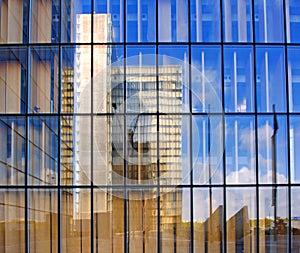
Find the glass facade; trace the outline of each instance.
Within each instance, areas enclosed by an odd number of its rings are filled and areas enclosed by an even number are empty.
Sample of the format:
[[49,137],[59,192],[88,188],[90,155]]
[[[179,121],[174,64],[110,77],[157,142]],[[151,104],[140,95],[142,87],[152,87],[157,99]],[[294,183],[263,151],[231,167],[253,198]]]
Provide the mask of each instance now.
[[232,252],[263,253],[300,252],[300,157],[300,101],[300,2],[296,0],[41,0],[0,0],[0,252],[43,253],[66,252],[75,253],[139,253]]

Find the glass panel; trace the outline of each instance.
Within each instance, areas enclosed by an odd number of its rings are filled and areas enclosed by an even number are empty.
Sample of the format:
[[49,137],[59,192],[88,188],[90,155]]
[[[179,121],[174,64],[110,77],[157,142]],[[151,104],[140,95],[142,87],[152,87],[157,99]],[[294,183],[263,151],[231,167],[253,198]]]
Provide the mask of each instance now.
[[39,0],[31,0],[31,28],[30,26],[31,35],[30,42],[57,43],[59,42],[59,38],[60,28],[59,30],[60,22],[60,1],[54,0],[49,0],[45,1]]
[[126,14],[126,33],[127,31],[126,37],[128,42],[155,42],[156,38],[156,2],[149,0],[127,0],[126,3],[127,4],[126,9],[127,13]]
[[25,113],[26,109],[26,81],[27,65],[26,48],[1,48],[0,51],[0,113]]
[[276,106],[276,111],[283,112],[281,111],[286,111],[286,92],[284,60],[284,52],[282,47],[270,47],[266,48],[262,47],[256,47],[256,72],[257,110],[260,112],[272,112],[272,105],[275,104]]
[[189,93],[189,81],[188,48],[187,46],[176,46],[160,46],[158,50],[159,57],[158,58],[158,68],[159,102],[159,113],[180,113],[189,111],[189,103],[188,99]]
[[193,116],[192,129],[193,160],[193,176],[194,184],[218,184],[223,183],[223,165],[222,160],[224,149],[223,143],[222,128],[222,115],[209,115],[197,116]]
[[59,251],[57,247],[58,243],[58,218],[57,195],[57,190],[53,189],[29,189],[28,192],[29,197],[28,202],[28,221],[29,231],[26,232],[29,234],[29,248],[30,252],[45,253],[54,253]]
[[[259,177],[260,183],[287,183],[288,179],[287,160],[288,154],[287,137],[286,116],[276,116],[277,120],[278,130],[275,130],[274,119],[272,116],[258,116],[258,153],[257,157],[258,161]],[[274,143],[272,136],[275,136]],[[273,150],[276,150],[275,154]]]
[[256,223],[256,192],[255,188],[231,188],[226,191],[227,207],[226,217],[227,237],[227,252],[256,252],[256,230],[257,232]]
[[28,36],[27,32],[28,28],[28,2],[30,1],[24,0],[23,1],[17,0],[10,0],[6,1],[0,1],[0,13],[1,11],[0,20],[0,24],[1,28],[0,35],[0,44],[13,43],[26,43],[28,40]]
[[298,94],[300,94],[300,64],[299,60],[300,54],[300,48],[294,47],[288,47],[288,73],[289,99],[289,108],[290,112],[300,112],[300,101],[298,97]]
[[300,117],[298,116],[291,116],[290,119],[290,127],[289,131],[290,137],[289,135],[290,141],[290,147],[289,151],[290,159],[290,166],[291,182],[294,183],[299,183],[300,181],[300,158],[298,155],[300,151]]
[[159,36],[158,40],[161,42],[184,42],[188,40],[188,0],[159,0],[158,3],[158,22]]
[[223,35],[226,42],[252,42],[252,4],[251,0],[223,0]]
[[284,28],[283,5],[282,0],[254,0],[254,9],[255,31],[255,37],[257,42],[284,42],[284,37],[283,32]]
[[30,57],[31,65],[30,69],[29,106],[28,110],[32,113],[54,113],[58,111],[58,95],[59,79],[58,72],[59,68],[58,47],[36,47],[31,49]]
[[192,82],[191,86],[192,92],[192,108],[193,112],[204,112],[208,111],[209,106],[211,112],[222,112],[222,90],[221,63],[221,57],[220,48],[215,46],[192,46],[191,50],[192,60],[191,72]]
[[[132,113],[152,113],[157,111],[157,84],[156,63],[155,46],[144,46],[140,47],[134,46],[127,46],[126,69],[126,108],[127,112]],[[123,110],[124,105],[119,107],[118,112]]]
[[91,110],[91,50],[90,46],[84,46],[76,46],[72,47],[70,46],[62,47],[62,63],[61,76],[62,84],[61,91],[62,95],[61,108],[62,112],[69,113],[77,112],[84,113],[89,113]]
[[223,226],[224,222],[223,192],[221,189],[214,188],[210,189],[205,188],[203,189],[194,189],[193,194],[193,213],[194,222],[193,220],[194,228],[194,252],[214,252],[219,253],[224,252],[224,244],[223,240],[224,230]]
[[179,115],[167,115],[165,116],[159,116],[159,146],[160,182],[161,185],[180,185],[183,183],[190,183],[190,174],[189,139],[189,116]]
[[253,86],[254,88],[253,63],[253,54],[252,47],[244,47],[241,46],[237,47],[224,47],[224,72],[225,112],[248,112],[254,111],[254,93]]
[[161,234],[160,241],[162,252],[175,252],[176,250],[179,252],[188,252],[190,247],[190,189],[182,189],[160,188],[160,209],[160,232]]
[[20,185],[24,184],[25,172],[25,155],[26,157],[25,128],[26,122],[24,117],[1,117],[0,120],[0,185]]
[[300,199],[300,188],[298,187],[293,187],[291,190],[291,238],[292,236],[291,241],[292,243],[291,248],[291,252],[296,252],[300,250],[299,226],[300,214],[300,205],[299,207]]
[[58,133],[58,117],[43,117],[35,116],[29,118],[29,129],[28,158],[28,184],[39,185],[53,185],[57,184],[58,180],[58,152],[59,154],[58,146],[58,142],[59,138]]
[[289,232],[288,223],[288,205],[289,207],[288,198],[288,193],[287,188],[283,187],[277,187],[273,186],[275,187],[261,188],[259,191],[259,252],[288,252],[288,230]]
[[218,0],[202,1],[204,0],[190,0],[190,12],[191,17],[190,24],[191,42],[216,42],[220,41],[220,1]]
[[84,189],[76,188],[70,189],[66,188],[60,191],[61,201],[61,218],[60,216],[61,224],[61,247],[63,253],[73,253],[90,252],[91,244],[91,189]]
[[0,209],[0,219],[1,223],[0,228],[0,251],[4,253],[8,253],[12,252],[17,253],[25,253],[25,200],[24,195],[25,191],[23,190],[14,189],[10,190],[6,189],[0,189],[0,200],[1,204]]
[[91,122],[91,118],[88,116],[63,116],[61,119],[61,183],[64,185],[81,185],[90,184],[91,180]]
[[92,11],[91,6],[91,0],[61,0],[61,9],[62,7],[61,14],[62,18],[61,23],[61,31],[62,29],[61,38],[61,42],[91,42],[91,16]]
[[256,179],[256,164],[255,141],[255,125],[253,116],[234,117],[226,116],[226,137],[225,141],[226,163],[226,179],[227,183],[240,184],[249,183],[255,183]]
[[124,41],[124,1],[122,0],[105,1],[99,0],[94,0],[94,9],[93,13],[94,27],[93,25],[94,33],[94,39],[93,37],[94,42],[120,42]]
[[[93,213],[94,217],[94,252],[103,253],[124,252],[124,198],[123,200],[124,193],[122,190],[114,188],[108,190],[99,188],[94,190],[94,209]],[[156,248],[156,241],[157,236],[155,236],[153,241],[151,241],[152,247],[155,246]],[[145,226],[149,224],[148,220],[144,220]],[[145,237],[148,238],[147,232],[145,231]],[[146,209],[144,215],[148,215]],[[133,219],[136,217],[132,217]]]
[[299,18],[300,12],[300,2],[296,0],[287,0],[285,1],[286,5],[286,32],[287,42],[295,43],[299,43],[300,41],[300,35],[299,37],[300,31],[300,22]]
[[135,190],[130,190],[128,193],[129,201],[128,199],[127,214],[128,230],[129,252],[157,252],[157,217],[158,213],[157,208],[157,188],[144,189],[140,188]]

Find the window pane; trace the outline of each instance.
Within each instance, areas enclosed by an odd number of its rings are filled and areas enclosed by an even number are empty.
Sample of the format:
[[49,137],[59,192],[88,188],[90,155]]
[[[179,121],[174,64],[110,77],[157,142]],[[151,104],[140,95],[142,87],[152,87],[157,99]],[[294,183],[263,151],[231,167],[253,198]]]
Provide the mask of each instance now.
[[156,32],[156,15],[155,11],[156,9],[156,5],[155,1],[148,0],[144,1],[138,0],[128,0],[126,8],[127,13],[126,14],[126,20],[127,42],[155,42]]
[[253,85],[254,80],[253,71],[253,52],[251,47],[238,47],[224,47],[224,72],[225,112],[248,112],[254,111],[254,94]]
[[205,188],[203,189],[194,189],[193,194],[193,200],[194,202],[193,207],[194,229],[194,252],[224,252],[223,245],[223,238],[224,232],[223,227],[224,219],[223,196],[223,192],[221,189],[213,188],[210,190]]
[[91,243],[91,189],[84,189],[76,188],[70,189],[66,188],[60,191],[61,203],[61,211],[60,215],[61,227],[61,248],[63,253],[79,253],[83,252],[90,253]]
[[61,15],[62,16],[61,27],[62,32],[61,35],[61,42],[91,42],[91,16],[92,11],[91,6],[91,0],[62,0],[61,3],[62,12]]
[[266,48],[262,47],[257,47],[256,52],[256,84],[257,110],[260,112],[272,112],[272,106],[274,103],[278,112],[286,111],[286,97],[285,78],[284,57],[284,52],[282,47],[270,47]]
[[288,47],[288,75],[289,81],[288,79],[289,89],[289,108],[290,112],[300,112],[300,101],[298,97],[300,93],[300,64],[299,60],[300,54],[300,49],[295,47]]
[[300,188],[298,187],[293,187],[291,190],[291,236],[292,237],[291,240],[292,241],[291,250],[292,252],[296,252],[300,250],[299,226],[300,208],[299,204],[300,200]]
[[30,70],[30,79],[29,106],[28,110],[32,113],[54,113],[58,111],[58,94],[59,80],[58,71],[59,67],[58,48],[56,47],[37,47],[31,48],[30,59],[31,63]]
[[300,22],[299,18],[300,12],[300,2],[296,0],[287,0],[285,1],[286,5],[286,30],[287,42],[295,43],[299,43],[300,41]]
[[221,59],[220,48],[215,46],[192,46],[191,52],[192,58],[191,74],[192,80],[191,86],[192,94],[192,108],[193,112],[207,112],[209,107],[211,112],[222,112],[222,87],[221,80],[222,82],[221,71]]
[[33,42],[54,43],[58,43],[60,37],[59,35],[60,31],[59,27],[60,21],[60,1],[54,0],[40,1],[42,0],[31,0],[31,25],[30,29],[31,33],[31,37],[30,41]]
[[58,243],[57,233],[58,235],[58,219],[57,194],[57,190],[53,189],[29,189],[28,192],[29,197],[28,200],[28,221],[29,231],[26,232],[29,233],[29,246],[30,252],[44,253],[45,252],[59,252],[57,247]]
[[252,42],[252,4],[251,0],[223,0],[223,35],[226,42]]
[[0,51],[0,113],[25,113],[26,109],[26,97],[27,99],[26,90],[26,81],[27,65],[26,48],[1,48]]
[[94,31],[94,39],[93,37],[94,42],[120,42],[124,41],[124,0],[105,1],[99,0],[94,0],[94,9],[93,13],[94,25],[93,27]]
[[225,149],[226,153],[226,179],[227,183],[239,184],[250,183],[255,183],[256,179],[256,170],[255,135],[255,131],[254,118],[250,116],[234,117],[226,116],[226,136],[225,141],[226,145]]
[[161,42],[184,42],[188,40],[188,0],[179,0],[175,1],[169,0],[162,0],[158,2],[158,22],[159,36],[158,40]]
[[1,44],[12,43],[26,43],[28,40],[28,36],[27,32],[28,28],[28,9],[29,1],[25,0],[21,1],[17,0],[10,0],[8,1],[0,1],[0,8],[1,12],[0,21],[1,29],[0,42]]
[[290,147],[289,151],[290,159],[290,164],[291,182],[294,183],[299,183],[300,181],[300,158],[298,154],[299,154],[300,148],[300,117],[298,116],[291,116],[290,119],[290,130],[289,128],[290,134]]
[[[286,116],[277,116],[278,130],[275,135],[275,143],[272,142],[272,137],[274,134],[274,118],[271,116],[258,116],[258,152],[257,157],[258,161],[259,177],[260,183],[287,183],[288,179],[287,160],[287,154],[288,150],[287,143],[287,137]],[[276,151],[276,157],[275,156],[272,150],[274,148]],[[272,160],[276,158],[275,162],[275,167]]]
[[29,132],[28,155],[28,183],[35,185],[53,185],[57,184],[58,180],[58,152],[59,154],[58,145],[58,117],[43,117],[35,116],[29,118]]
[[25,191],[23,190],[14,189],[10,190],[6,189],[0,189],[0,203],[1,201],[0,214],[1,225],[0,236],[0,251],[4,253],[8,252],[21,253],[25,253],[25,199],[24,195]]
[[[265,188],[260,188],[259,191],[259,246],[260,252],[288,252],[288,218],[288,193],[287,188],[283,187],[273,188],[267,187]],[[274,218],[276,215],[276,221]]]
[[256,192],[255,188],[229,188],[226,193],[227,205],[227,215],[226,219],[227,235],[227,252],[256,252],[256,230],[257,232],[256,223]]
[[220,0],[201,1],[203,0],[190,0],[190,7],[191,17],[190,24],[191,42],[216,42],[220,41]]
[[255,37],[257,42],[283,42],[284,40],[283,29],[284,31],[283,5],[282,0],[276,0],[278,1],[270,0],[254,0],[254,4],[255,26]]
[[24,184],[25,172],[25,155],[26,157],[25,126],[26,122],[24,117],[1,117],[0,120],[0,185],[20,185]]

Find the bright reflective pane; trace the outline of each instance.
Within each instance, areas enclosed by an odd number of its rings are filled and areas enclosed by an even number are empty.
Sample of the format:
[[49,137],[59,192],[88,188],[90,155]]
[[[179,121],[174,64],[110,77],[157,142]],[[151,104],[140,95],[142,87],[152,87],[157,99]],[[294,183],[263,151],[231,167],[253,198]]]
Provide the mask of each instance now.
[[[143,252],[143,248],[147,252],[157,252],[157,217],[158,213],[157,208],[157,188],[152,188],[146,189],[140,188],[135,190],[129,190],[127,194],[129,198],[127,208],[128,235],[129,245],[128,243],[129,252]],[[166,202],[161,202],[164,204]]]
[[58,157],[59,153],[58,146],[58,142],[59,138],[58,133],[58,117],[43,117],[35,116],[29,118],[29,124],[28,128],[29,133],[28,154],[28,184],[37,185],[53,185],[57,184],[58,180]]
[[243,47],[224,47],[224,76],[225,108],[225,112],[248,112],[254,111],[254,91],[253,58],[253,54],[252,47]]
[[[257,130],[258,128],[258,154],[257,154],[259,174],[259,179],[260,183],[287,183],[288,179],[288,171],[287,166],[288,154],[287,137],[286,116],[277,116],[278,131],[273,130],[276,129],[276,124],[274,127],[274,118],[271,116],[259,116]],[[272,138],[273,135],[276,138]],[[276,152],[272,151],[275,150]]]
[[194,189],[193,194],[193,217],[194,219],[193,223],[194,227],[194,252],[217,252],[219,253],[224,252],[224,245],[223,241],[224,231],[223,225],[224,223],[223,190],[215,188],[209,189],[206,188],[202,189]]
[[288,75],[289,95],[289,108],[290,112],[300,112],[300,100],[298,99],[298,95],[300,92],[300,84],[299,80],[300,76],[300,65],[299,61],[300,53],[300,49],[296,47],[288,47],[288,56],[287,54],[288,60]]
[[18,0],[10,0],[6,1],[1,1],[0,4],[1,15],[0,20],[1,29],[0,42],[1,44],[12,43],[26,43],[28,40],[28,19],[29,1],[25,0],[22,1]]
[[256,230],[257,232],[256,223],[256,192],[255,188],[230,188],[226,191],[227,207],[226,216],[227,240],[227,252],[256,252]]
[[283,47],[256,47],[256,87],[257,109],[260,112],[272,112],[272,106],[274,103],[276,107],[276,111],[281,112],[286,111],[286,88],[285,79],[286,81],[285,72],[284,61],[285,57]]
[[26,81],[27,65],[26,48],[2,48],[0,51],[0,89],[0,113],[25,113],[26,109],[26,97],[27,99],[26,90]]
[[25,158],[26,154],[25,129],[26,122],[24,117],[1,117],[0,120],[0,185],[20,185],[24,184],[25,174]]
[[298,116],[291,116],[290,119],[290,127],[289,131],[290,135],[290,147],[289,151],[290,159],[290,166],[291,182],[294,183],[299,183],[300,181],[300,158],[298,154],[299,154],[300,146],[300,117]]
[[[105,189],[98,188],[94,190],[94,208],[93,212],[94,220],[94,252],[105,253],[124,252],[124,198],[123,200],[124,192],[119,189],[111,189],[108,191]],[[149,235],[152,231],[145,229],[144,232],[145,239],[149,236],[154,240],[149,239],[146,243],[148,248],[150,243],[152,248],[156,246],[156,241],[157,236],[154,234]],[[148,202],[144,202],[147,206],[143,215],[149,215],[148,210],[150,211],[151,207],[149,206]],[[148,227],[149,223],[154,221],[145,219],[143,224]],[[129,211],[132,219],[138,219],[138,216],[133,214]],[[134,205],[134,208],[143,208],[139,201],[138,203],[140,204]],[[137,211],[141,215],[141,209],[136,209],[131,211],[133,212]],[[131,223],[136,225],[137,228],[140,223],[136,224],[136,220],[133,220]],[[137,234],[141,234],[141,230],[137,230]],[[139,238],[137,242],[141,243],[141,238]],[[134,239],[135,232],[130,235],[132,235]],[[129,208],[132,208],[130,202],[129,204]]]
[[30,252],[34,252],[41,253],[48,252],[46,253],[54,252],[52,253],[58,252],[58,223],[59,219],[58,215],[57,196],[57,189],[29,189],[28,192],[28,221],[29,231],[27,231],[29,238],[29,246]]
[[300,41],[300,22],[299,18],[300,10],[300,2],[296,0],[287,0],[286,2],[285,0],[286,6],[286,36],[287,42],[295,43],[299,43]]
[[32,0],[30,7],[31,12],[30,14],[31,18],[31,22],[30,29],[31,33],[30,42],[56,43],[60,42],[59,41],[60,35],[60,16],[61,18],[60,11],[60,1],[54,0],[49,0],[45,1],[41,0]]
[[284,28],[283,5],[283,0],[254,0],[254,10],[255,32],[255,36],[256,42],[284,42],[284,33],[283,35]]
[[91,0],[61,0],[61,14],[62,18],[61,23],[61,42],[91,42],[91,18],[92,14],[91,4]]
[[25,196],[24,198],[25,192],[24,190],[12,189],[11,190],[5,189],[0,189],[0,200],[1,204],[0,211],[0,219],[1,223],[0,236],[0,251],[4,253],[14,252],[15,253],[25,253]]
[[220,48],[216,46],[192,46],[191,50],[192,60],[191,73],[192,81],[191,85],[192,97],[192,108],[193,112],[208,112],[208,107],[211,112],[222,112],[222,89],[221,83],[222,79],[221,74],[221,57]]
[[252,4],[251,0],[223,0],[223,35],[226,42],[252,42]]
[[61,184],[66,185],[83,185],[90,184],[91,180],[91,122],[91,118],[88,116],[62,116],[61,119],[61,160]]
[[120,42],[124,41],[124,0],[114,0],[110,1],[94,0],[94,6],[93,17],[94,23],[93,30],[94,35],[93,42]]
[[126,9],[127,13],[126,14],[126,40],[129,42],[155,42],[156,36],[156,12],[155,14],[156,6],[156,2],[149,0],[127,0],[126,3],[127,4]]
[[220,0],[201,1],[203,0],[190,0],[190,11],[191,17],[190,24],[191,42],[216,42],[220,41]]
[[189,92],[189,82],[188,47],[186,46],[159,46],[158,51],[158,80],[159,90],[158,94],[159,98],[159,112],[164,113],[180,113],[189,111],[189,102],[188,98]]
[[[72,113],[76,112],[83,113],[87,113],[91,111],[91,48],[88,46],[63,46],[61,49],[62,58],[61,71],[61,78],[62,82],[61,89],[61,111],[65,113]],[[45,75],[43,70],[41,74]]]
[[176,249],[180,252],[188,252],[190,247],[190,212],[190,189],[184,189],[160,188],[160,209],[160,230],[161,234],[160,241],[162,252],[174,252]]
[[222,128],[222,115],[211,115],[207,114],[202,116],[193,116],[192,123],[192,140],[193,154],[192,152],[193,178],[194,184],[218,184],[223,183],[223,167],[222,160],[224,149],[223,143]]
[[[289,232],[288,223],[288,204],[288,192],[286,187],[268,187],[266,188],[259,188],[259,193],[259,252],[288,252],[288,230]],[[275,220],[274,217],[278,217]]]
[[60,219],[61,225],[61,252],[66,253],[79,253],[84,252],[90,253],[91,235],[91,190],[87,189],[74,188],[72,189],[65,188],[60,191],[61,205]]
[[30,80],[29,89],[29,100],[28,111],[32,113],[56,113],[58,110],[59,76],[58,74],[59,70],[59,62],[58,47],[35,47],[30,49],[30,59],[29,82]]
[[256,179],[256,164],[255,141],[255,125],[253,116],[233,117],[227,116],[226,119],[225,153],[226,155],[226,179],[227,183],[234,184],[246,184],[255,183]]
[[159,28],[158,40],[161,42],[186,42],[188,39],[188,0],[179,0],[175,1],[171,0],[162,0],[158,2],[158,30]]
[[300,242],[299,225],[300,209],[299,205],[300,199],[300,188],[298,187],[293,187],[291,191],[291,242],[292,240],[291,250],[292,252],[296,252],[300,250]]

